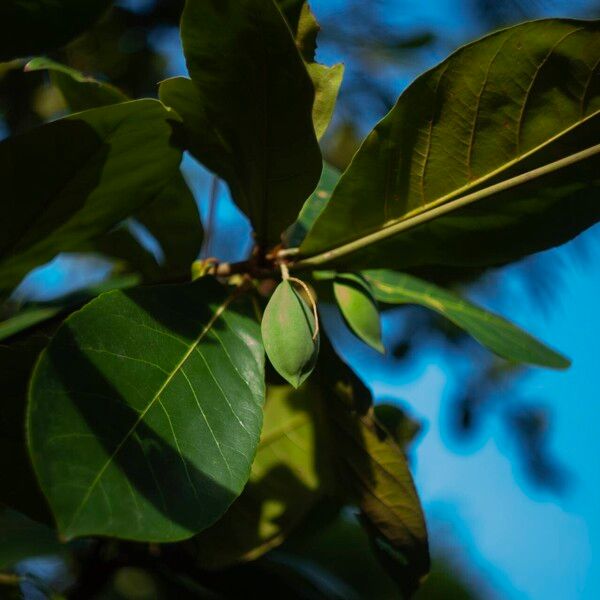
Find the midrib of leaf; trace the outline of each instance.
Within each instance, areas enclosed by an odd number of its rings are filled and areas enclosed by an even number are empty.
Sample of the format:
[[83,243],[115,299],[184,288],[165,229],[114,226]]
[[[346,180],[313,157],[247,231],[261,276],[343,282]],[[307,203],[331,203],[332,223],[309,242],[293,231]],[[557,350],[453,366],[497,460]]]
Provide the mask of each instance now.
[[550,139],[545,143],[512,161],[507,162],[503,167],[489,173],[480,179],[422,207],[409,212],[400,219],[384,224],[382,228],[334,248],[302,259],[290,266],[297,270],[304,269],[322,265],[375,243],[380,242],[423,223],[493,195],[523,184],[600,153],[600,144],[588,148],[561,159],[464,196],[459,195],[500,174],[521,162],[539,150],[573,130],[577,127],[600,114],[598,110]]
[[236,297],[237,293],[232,293],[217,309],[183,356],[168,375],[165,381],[154,395],[146,407],[139,415],[135,422],[100,470],[90,485],[85,495],[76,510],[68,525],[65,529],[69,530],[74,524],[89,500],[93,491],[100,481],[106,470],[123,447],[129,440],[152,407],[159,401],[162,394],[202,340]]

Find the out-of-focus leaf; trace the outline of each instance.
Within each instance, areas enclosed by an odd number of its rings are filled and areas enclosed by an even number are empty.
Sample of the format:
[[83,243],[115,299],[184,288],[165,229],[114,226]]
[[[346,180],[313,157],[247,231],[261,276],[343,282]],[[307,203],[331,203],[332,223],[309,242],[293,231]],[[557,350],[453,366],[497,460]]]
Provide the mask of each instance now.
[[[158,280],[165,276],[175,279],[189,273],[191,263],[198,257],[201,248],[203,233],[196,201],[183,176],[179,172],[153,202],[134,215],[149,231],[159,243],[164,255],[164,264],[159,268],[153,256],[123,226],[88,243],[88,247],[110,257],[124,260],[133,266],[149,280]],[[54,84],[60,89],[71,111],[79,111],[127,101],[128,97],[112,85],[98,81],[75,70],[45,58],[38,58],[27,64],[26,70],[49,70]]]
[[128,101],[129,97],[115,87],[108,83],[99,81],[80,72],[47,58],[41,57],[31,60],[25,67],[25,71],[35,71],[48,70],[53,84],[59,89],[70,109],[75,112],[101,107]]
[[364,342],[379,352],[384,354],[385,350],[382,341],[380,320],[378,307],[369,283],[360,275],[348,273],[337,275],[333,283],[333,288],[336,301],[345,320],[352,331]]
[[[186,59],[191,78],[202,99],[196,110],[200,119],[207,119],[204,129],[212,129],[223,146],[229,162],[214,171],[229,183],[234,200],[248,216],[255,230],[258,243],[263,246],[278,244],[282,233],[295,219],[304,202],[317,185],[322,167],[322,160],[312,121],[314,90],[299,53],[284,19],[272,0],[241,0],[225,3],[187,1],[182,18],[181,32]],[[204,136],[193,141],[192,146],[203,148]],[[186,121],[184,110],[180,111],[177,104],[166,100],[180,113]],[[214,155],[206,165],[212,169],[215,161]],[[199,160],[209,152],[211,148],[204,148]],[[209,135],[207,142],[212,145],[213,136]]]
[[316,322],[312,310],[287,279],[280,283],[271,297],[265,310],[261,325],[262,337],[266,353],[275,370],[287,381],[297,388],[307,379],[314,369],[319,354],[319,339]]
[[141,288],[106,293],[67,319],[43,353],[32,376],[28,417],[29,446],[34,468],[64,537],[98,534],[143,541],[174,541],[188,538],[213,524],[244,489],[260,436],[264,395],[263,352],[258,324],[247,302],[208,277],[190,284]]
[[2,185],[0,209],[11,218],[4,218],[0,225],[0,289],[8,289],[17,284],[29,270],[52,259],[59,252],[77,249],[82,243],[109,230],[118,223],[157,198],[178,172],[182,151],[171,144],[172,131],[171,122],[177,117],[156,100],[141,100],[85,111],[45,125],[0,143],[0,178]]
[[324,163],[321,178],[317,187],[305,203],[296,221],[286,232],[284,237],[286,245],[290,247],[296,247],[300,245],[306,234],[312,226],[321,212],[324,208],[329,200],[334,189],[340,177],[340,173],[338,170],[327,163]]
[[0,569],[7,569],[14,566],[23,559],[48,555],[60,555],[66,551],[65,547],[59,543],[56,532],[45,526],[36,522],[17,512],[0,505]]
[[14,58],[39,54],[62,46],[91,26],[108,8],[112,4],[112,0],[3,0],[0,4],[0,62]]
[[397,444],[407,453],[411,445],[422,431],[423,427],[422,423],[417,421],[396,405],[383,403],[374,405],[375,417],[393,436]]
[[190,545],[202,568],[221,568],[240,561],[254,560],[269,550],[280,545],[299,524],[328,489],[330,474],[325,463],[329,459],[324,449],[323,428],[321,412],[322,395],[318,386],[310,383],[298,390],[285,386],[272,386],[268,388],[264,414],[263,431],[248,483],[243,493],[216,524],[195,538]]
[[597,201],[600,173],[600,71],[596,68],[600,49],[600,26],[594,21],[547,20],[527,23],[492,34],[457,51],[437,67],[417,79],[402,95],[393,109],[369,135],[336,188],[332,198],[301,246],[301,255],[308,257],[304,266],[335,265],[352,271],[360,266],[401,268],[418,265],[459,265],[482,266],[499,264],[564,243],[600,219],[600,205]]
[[344,73],[344,64],[339,64],[329,67],[316,63],[309,63],[307,67],[315,88],[315,99],[313,107],[313,120],[317,137],[320,140],[327,130],[332,118]]
[[112,277],[101,283],[70,294],[55,301],[35,303],[26,306],[21,310],[6,320],[0,321],[0,341],[5,340],[44,322],[77,306],[85,303],[102,293],[115,289],[122,289],[135,286],[141,282],[135,275]]
[[485,310],[439,287],[407,274],[384,270],[362,272],[372,287],[375,297],[381,302],[389,304],[419,304],[437,312],[470,334],[479,342],[497,354],[509,360],[558,369],[568,368],[571,362],[563,356],[552,350],[513,324],[499,316]]

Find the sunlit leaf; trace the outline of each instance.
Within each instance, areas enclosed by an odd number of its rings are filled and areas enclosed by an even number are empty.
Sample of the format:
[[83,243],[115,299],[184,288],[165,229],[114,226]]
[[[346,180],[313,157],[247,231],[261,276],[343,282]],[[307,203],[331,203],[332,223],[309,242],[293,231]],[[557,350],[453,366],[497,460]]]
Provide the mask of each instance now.
[[378,308],[369,284],[362,276],[354,274],[339,274],[333,282],[334,295],[338,306],[346,322],[352,331],[364,342],[381,353],[385,352],[381,337],[381,328]]
[[435,311],[466,331],[482,344],[497,354],[509,360],[559,369],[570,367],[570,361],[563,356],[552,350],[510,322],[463,299],[458,296],[439,287],[409,275],[391,271],[381,270],[363,272],[372,287],[375,297],[381,302],[389,304],[418,304]]
[[82,243],[107,231],[139,209],[155,200],[178,172],[182,152],[171,143],[172,132],[171,121],[177,117],[155,100],[141,100],[85,111],[45,125],[0,143],[0,178],[3,186],[0,204],[3,214],[11,214],[11,219],[2,219],[0,226],[0,290],[15,286],[29,270],[52,259],[57,253],[76,249]]
[[327,163],[324,163],[321,178],[317,187],[305,203],[297,218],[296,222],[288,228],[284,237],[286,245],[290,247],[295,247],[299,246],[319,215],[327,204],[336,185],[340,177],[340,173],[338,170]]
[[305,266],[336,262],[348,269],[360,266],[401,268],[413,265],[488,265],[501,263],[563,243],[600,219],[600,204],[597,199],[600,171],[600,71],[596,68],[600,49],[600,28],[597,22],[548,20],[528,23],[492,34],[457,51],[440,65],[417,79],[402,95],[396,105],[366,139],[301,248]]
[[67,538],[95,534],[150,541],[173,541],[188,538],[214,523],[244,488],[260,436],[264,395],[263,353],[258,325],[247,302],[206,277],[191,284],[143,288],[106,293],[67,319],[41,357],[32,378],[28,419],[30,452],[39,481],[49,501],[61,533]]
[[[188,70],[202,100],[197,109],[207,121],[205,129],[213,129],[230,152],[229,159],[233,161],[216,172],[228,181],[235,201],[251,220],[260,246],[278,244],[282,232],[294,221],[304,202],[318,184],[322,161],[312,122],[314,90],[288,27],[272,0],[240,0],[223,4],[193,0],[187,0],[182,19],[181,33]],[[191,142],[195,146],[204,144],[201,137]],[[224,171],[232,174],[229,178],[223,175]]]

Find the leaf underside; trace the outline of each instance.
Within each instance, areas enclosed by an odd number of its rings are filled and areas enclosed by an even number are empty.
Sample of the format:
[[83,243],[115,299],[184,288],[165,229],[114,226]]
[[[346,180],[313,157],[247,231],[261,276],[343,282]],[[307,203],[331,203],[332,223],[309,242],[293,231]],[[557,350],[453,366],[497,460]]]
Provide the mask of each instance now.
[[378,270],[362,272],[372,287],[375,297],[381,302],[389,304],[418,304],[435,311],[472,335],[477,341],[505,359],[557,369],[564,369],[570,367],[570,361],[505,319],[457,296],[439,287],[412,276],[406,274],[383,270]]
[[[598,144],[600,125],[600,25],[596,22],[549,20],[524,24],[493,34],[460,49],[437,67],[421,76],[405,91],[394,108],[369,135],[334,192],[332,198],[301,246],[301,254],[308,257],[353,244],[337,262],[344,266],[403,268],[420,264],[479,265],[499,264],[562,243],[600,219],[600,205],[597,201],[599,153],[550,175],[435,218],[433,210],[467,195],[577,153]],[[401,229],[418,215],[424,220],[405,230]],[[382,235],[370,241],[369,236],[377,232]]]

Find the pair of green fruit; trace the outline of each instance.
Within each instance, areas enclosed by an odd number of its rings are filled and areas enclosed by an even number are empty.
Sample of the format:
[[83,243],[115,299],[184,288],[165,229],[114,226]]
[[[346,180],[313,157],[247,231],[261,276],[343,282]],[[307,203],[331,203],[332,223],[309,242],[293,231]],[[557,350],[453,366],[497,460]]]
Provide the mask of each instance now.
[[317,359],[320,345],[316,309],[313,311],[292,285],[291,281],[296,281],[304,286],[299,280],[291,279],[284,279],[278,286],[270,299],[263,316],[261,327],[264,346],[268,357],[275,370],[292,385],[297,388],[302,384],[314,369]]

